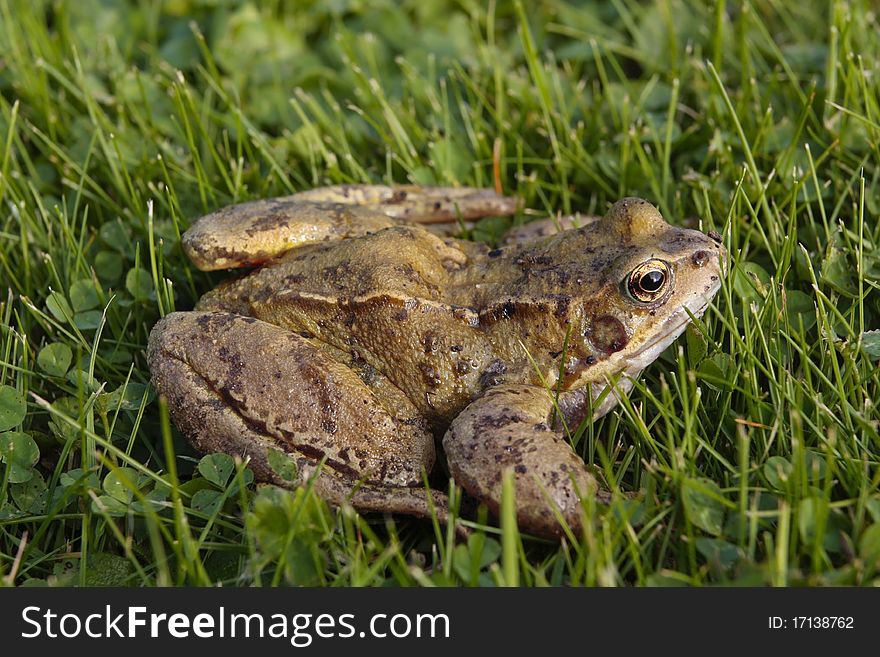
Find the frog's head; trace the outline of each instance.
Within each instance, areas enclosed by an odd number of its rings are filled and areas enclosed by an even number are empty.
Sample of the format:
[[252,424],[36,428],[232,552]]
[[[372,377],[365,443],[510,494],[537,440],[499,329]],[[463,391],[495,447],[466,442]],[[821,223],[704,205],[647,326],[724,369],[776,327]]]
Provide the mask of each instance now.
[[[727,262],[727,254],[717,233],[705,234],[699,231],[670,226],[652,204],[638,198],[626,198],[614,204],[603,219],[590,226],[608,244],[617,245],[607,255],[602,278],[601,293],[584,300],[580,328],[582,356],[573,357],[568,363],[565,387],[569,389],[589,387],[596,398],[615,375],[624,374],[617,386],[625,389],[632,384],[626,377],[634,377],[660,355],[664,349],[684,331],[692,316],[700,317],[720,287]],[[611,393],[594,411],[595,418],[607,412],[618,399]]]

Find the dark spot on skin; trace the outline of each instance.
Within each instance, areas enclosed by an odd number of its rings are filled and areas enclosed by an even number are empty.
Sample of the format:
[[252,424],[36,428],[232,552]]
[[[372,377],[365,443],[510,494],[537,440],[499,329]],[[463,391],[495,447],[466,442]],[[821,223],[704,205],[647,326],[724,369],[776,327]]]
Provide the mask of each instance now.
[[487,255],[490,258],[494,258],[498,257],[503,254],[503,250],[501,249],[495,249],[488,252]]
[[708,251],[700,250],[694,253],[691,257],[691,261],[695,267],[700,268],[704,266],[710,259],[711,255]]
[[289,274],[282,278],[282,283],[287,286],[291,286],[298,285],[305,280],[305,276],[302,274]]
[[675,236],[667,239],[661,243],[661,248],[668,253],[677,254],[687,250],[694,245],[705,244],[705,241],[697,234],[687,234],[682,231],[676,231]]
[[426,363],[421,366],[423,377],[426,384],[431,387],[438,387],[441,385],[442,381],[438,373],[431,364]]
[[556,359],[557,358],[561,355],[562,351],[550,351],[549,354],[552,359]]
[[471,367],[469,363],[465,360],[460,360],[455,363],[454,370],[457,376],[463,376],[471,371]]
[[230,387],[237,388],[240,382],[241,374],[244,368],[244,364],[242,360],[241,355],[235,352],[231,352],[227,347],[221,346],[217,352],[219,359],[229,366],[227,377],[230,383]]
[[332,284],[338,289],[344,289],[353,276],[350,264],[349,262],[342,262],[334,266],[327,267],[322,270],[323,278]]
[[246,255],[242,252],[221,246],[193,242],[184,238],[184,247],[189,251],[198,255],[199,259],[208,262],[226,261],[229,267],[254,267],[263,263],[270,259],[273,255],[265,251],[254,251]]
[[564,286],[569,282],[571,275],[567,268],[563,267],[554,267],[543,272],[548,276],[549,276],[552,283],[558,286]]
[[503,380],[503,376],[507,370],[506,364],[500,360],[495,360],[480,374],[480,385],[485,388],[500,384]]
[[352,221],[353,216],[349,205],[344,203],[337,203],[329,206],[329,212],[336,220],[337,224],[348,224]]
[[404,190],[395,190],[386,202],[389,204],[398,204],[404,202],[407,198],[408,193]]
[[515,301],[509,300],[502,303],[492,304],[480,313],[479,320],[486,325],[490,325],[500,321],[507,320],[519,314],[520,308]]
[[546,266],[552,264],[552,257],[544,255],[524,254],[516,259],[514,262],[523,269],[529,269],[536,266]]
[[[352,369],[356,372],[359,377],[366,385],[371,386],[375,384],[380,378],[379,372],[369,364],[362,360],[357,360],[351,364]],[[365,404],[370,403],[366,399]]]
[[587,365],[592,365],[596,363],[596,359],[594,355],[589,355],[583,360],[585,361]]
[[520,474],[524,474],[527,472],[527,468],[524,464],[520,464],[514,467],[514,469],[516,473]]
[[458,320],[463,320],[467,321],[468,325],[474,327],[478,326],[480,319],[472,309],[461,306],[454,306],[452,310],[453,317]]
[[289,222],[284,214],[276,213],[268,213],[253,222],[244,232],[250,237],[262,232],[274,230],[282,228],[289,228]]
[[569,307],[571,301],[569,297],[561,296],[556,298],[556,307],[554,315],[561,318],[567,314]]
[[716,231],[714,230],[710,230],[707,234],[710,239],[711,239],[717,243],[721,244],[722,242],[722,238],[720,234]]
[[236,316],[229,313],[206,313],[198,317],[197,322],[198,326],[205,331],[216,331],[227,328],[236,321]]
[[[228,408],[226,404],[223,400],[218,398],[219,399],[213,399],[208,401],[207,404],[208,407],[215,411],[219,411],[223,412]],[[179,405],[183,403],[182,401],[178,401]]]
[[423,339],[423,344],[425,354],[435,352],[439,341],[437,336],[432,333],[427,333]]
[[396,312],[393,316],[394,319],[398,321],[405,321],[408,317],[408,313],[406,309],[402,308]]
[[462,351],[463,347],[460,345],[454,345],[450,346],[450,351],[454,353],[457,353]]
[[413,281],[418,281],[418,276],[413,267],[410,263],[406,263],[395,267],[395,270],[402,274],[406,279]]
[[587,332],[587,336],[595,347],[601,351],[608,353],[613,353],[622,350],[628,342],[628,339],[625,328],[621,322],[616,318],[610,315],[603,315],[593,319]]
[[[489,415],[481,416],[475,423],[474,428],[476,429],[475,436],[482,434],[486,429],[500,429],[512,424],[516,424],[524,422],[527,418],[524,414],[513,411],[503,411],[496,415]],[[513,451],[513,447],[509,445],[505,447],[505,451],[509,452]]]
[[252,294],[250,300],[253,302],[262,302],[266,301],[275,295],[275,291],[268,287],[259,289],[256,293]]

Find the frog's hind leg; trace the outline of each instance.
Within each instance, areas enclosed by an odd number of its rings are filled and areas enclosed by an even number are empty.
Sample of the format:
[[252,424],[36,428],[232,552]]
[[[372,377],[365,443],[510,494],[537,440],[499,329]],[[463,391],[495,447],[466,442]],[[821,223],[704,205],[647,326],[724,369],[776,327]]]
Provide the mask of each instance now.
[[225,207],[195,221],[182,237],[183,248],[189,258],[199,269],[206,271],[257,266],[274,257],[298,247],[311,243],[349,238],[374,232],[399,223],[394,218],[366,207],[351,207],[337,203],[318,203],[289,197],[248,202]]
[[601,488],[582,460],[573,450],[563,435],[549,425],[553,404],[551,393],[539,386],[508,384],[489,389],[484,395],[473,402],[453,421],[443,440],[443,445],[450,473],[457,483],[497,515],[501,501],[502,473],[510,469],[514,477],[518,525],[523,529],[539,535],[557,537],[564,533],[559,517],[577,534],[581,528],[583,515],[582,499],[591,496],[602,502],[609,502],[609,493]]
[[225,207],[195,221],[182,237],[183,248],[192,262],[203,271],[249,267],[255,266],[292,249],[311,243],[361,236],[407,221],[416,223],[449,222],[461,218],[466,220],[489,216],[507,216],[515,213],[518,206],[516,199],[499,195],[492,190],[464,188],[366,185],[340,185],[320,188],[285,197],[248,202]]
[[[305,484],[322,468],[314,482],[316,493],[336,505],[348,504],[365,511],[385,511],[448,520],[447,497],[423,486],[423,473],[431,469],[434,459],[434,438],[414,407],[395,397],[392,411],[387,390],[370,388],[352,371],[301,336],[259,320],[224,312],[179,312],[168,315],[156,325],[150,335],[148,356],[154,387],[166,399],[173,422],[197,449],[204,452],[222,452],[248,459],[258,479],[287,487]],[[269,450],[279,450],[288,455],[297,468],[292,480],[285,480],[269,465]]]
[[510,216],[516,213],[520,206],[520,199],[502,195],[489,188],[419,186],[411,185],[337,185],[313,189],[298,193],[291,198],[304,201],[339,204],[369,208],[395,218],[415,223],[439,223],[454,222],[460,219],[467,221],[489,216]]

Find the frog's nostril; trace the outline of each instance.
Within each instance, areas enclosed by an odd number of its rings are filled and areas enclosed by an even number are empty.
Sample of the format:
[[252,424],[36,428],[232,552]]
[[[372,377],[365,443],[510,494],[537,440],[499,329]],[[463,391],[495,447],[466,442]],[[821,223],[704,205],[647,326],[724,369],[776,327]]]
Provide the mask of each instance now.
[[691,258],[692,262],[694,266],[700,268],[704,266],[710,259],[711,255],[708,251],[702,250],[694,252]]

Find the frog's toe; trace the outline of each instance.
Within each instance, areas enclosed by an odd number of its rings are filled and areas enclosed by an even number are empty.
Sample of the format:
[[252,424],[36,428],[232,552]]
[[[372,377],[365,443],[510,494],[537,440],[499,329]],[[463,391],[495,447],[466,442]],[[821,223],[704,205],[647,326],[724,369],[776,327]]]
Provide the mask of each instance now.
[[514,475],[518,525],[523,529],[542,536],[557,537],[564,533],[560,518],[576,533],[580,530],[584,517],[582,499],[592,497],[601,502],[609,501],[608,492],[602,490],[581,459],[559,433],[547,424],[553,401],[544,388],[525,385],[506,385],[491,389],[465,409],[453,422],[443,440],[443,444],[450,472],[457,483],[497,514],[500,507],[502,473],[510,469]]

